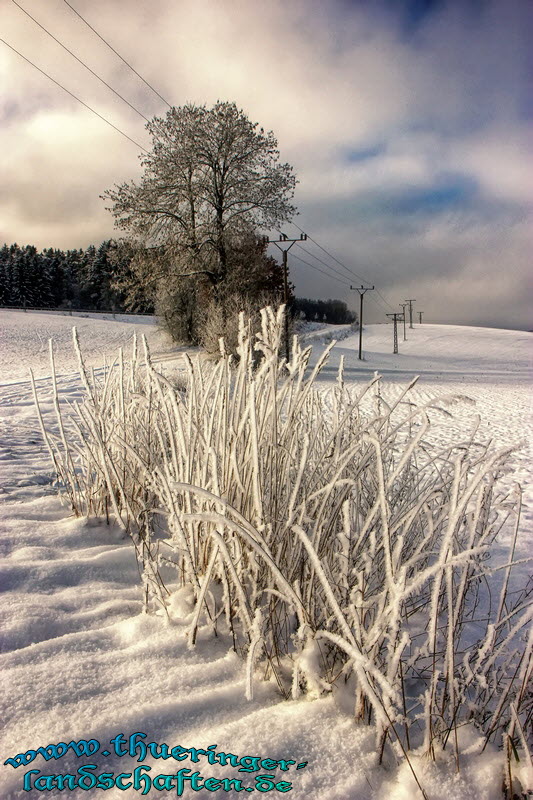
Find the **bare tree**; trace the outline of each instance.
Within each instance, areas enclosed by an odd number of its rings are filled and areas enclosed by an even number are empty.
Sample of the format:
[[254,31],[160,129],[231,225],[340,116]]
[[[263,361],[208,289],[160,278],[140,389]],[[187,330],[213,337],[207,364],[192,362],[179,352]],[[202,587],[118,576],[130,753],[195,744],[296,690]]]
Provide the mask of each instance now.
[[152,151],[141,159],[144,172],[139,182],[117,185],[102,196],[110,202],[116,225],[142,245],[165,251],[166,270],[151,275],[151,281],[168,277],[168,259],[175,264],[174,277],[197,278],[208,282],[216,299],[218,286],[226,280],[231,264],[230,252],[233,240],[240,239],[245,231],[259,227],[272,228],[290,220],[297,209],[290,203],[296,182],[291,165],[280,163],[275,135],[252,123],[234,103],[219,101],[211,108],[191,104],[172,109],[162,118],[155,118],[146,126],[152,138]]

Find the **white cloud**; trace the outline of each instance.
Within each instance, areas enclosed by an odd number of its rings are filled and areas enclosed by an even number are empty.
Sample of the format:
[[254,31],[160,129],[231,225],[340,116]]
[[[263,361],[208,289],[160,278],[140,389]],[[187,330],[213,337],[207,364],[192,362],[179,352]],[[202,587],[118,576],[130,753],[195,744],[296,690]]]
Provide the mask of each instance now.
[[497,199],[515,201],[519,203],[533,201],[533,167],[530,156],[530,143],[533,139],[533,129],[524,123],[509,129],[499,127],[486,131],[482,134],[459,141],[453,149],[453,159],[455,164],[467,173],[474,176],[484,191]]

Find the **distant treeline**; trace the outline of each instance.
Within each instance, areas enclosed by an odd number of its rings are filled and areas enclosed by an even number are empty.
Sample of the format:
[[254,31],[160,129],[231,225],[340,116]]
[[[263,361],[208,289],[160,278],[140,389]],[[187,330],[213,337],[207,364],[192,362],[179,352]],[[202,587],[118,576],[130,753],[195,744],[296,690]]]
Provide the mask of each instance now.
[[[4,244],[0,251],[0,306],[47,308],[72,308],[107,311],[126,311],[126,296],[117,286],[117,279],[127,273],[129,264],[117,257],[117,246],[114,240],[106,240],[98,247],[91,245],[85,250],[62,250],[50,248],[39,251],[32,245]],[[138,311],[154,311],[148,303]]]
[[357,315],[354,311],[349,310],[345,302],[338,300],[313,300],[305,298],[296,298],[292,305],[295,316],[299,316],[308,321],[315,321],[326,322],[332,324],[349,324],[357,321]]
[[[129,270],[129,261],[121,253],[114,239],[103,241],[99,247],[91,245],[85,250],[64,250],[50,248],[39,251],[32,245],[4,244],[0,251],[0,306],[91,310],[120,312],[130,310],[125,292],[119,286],[127,281]],[[357,320],[357,314],[349,310],[345,302],[338,300],[314,300],[303,298],[293,298],[291,304],[293,315],[309,321],[318,321],[333,324],[348,324]],[[135,310],[154,314],[153,305],[137,293]]]

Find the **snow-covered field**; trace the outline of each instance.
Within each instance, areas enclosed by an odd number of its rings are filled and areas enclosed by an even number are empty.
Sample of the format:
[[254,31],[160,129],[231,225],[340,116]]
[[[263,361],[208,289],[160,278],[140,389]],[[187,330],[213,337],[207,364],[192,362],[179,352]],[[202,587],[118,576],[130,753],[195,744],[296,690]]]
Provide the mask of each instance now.
[[1,318],[1,331],[0,380],[2,384],[27,381],[30,367],[37,378],[50,375],[49,339],[53,338],[57,374],[71,374],[77,370],[77,360],[72,344],[72,326],[76,326],[80,342],[89,367],[101,367],[106,356],[109,361],[116,358],[119,348],[130,345],[134,331],[140,336],[145,334],[151,348],[163,359],[176,350],[164,332],[159,330],[153,317],[137,315],[114,316],[87,312],[70,315],[66,313],[12,311],[3,308],[0,312]]
[[[187,597],[180,597],[171,626],[160,617],[140,616],[139,578],[133,550],[116,529],[70,516],[52,485],[53,473],[39,433],[27,371],[34,369],[46,415],[52,412],[47,339],[54,337],[60,397],[73,402],[81,396],[71,344],[71,326],[75,321],[90,367],[114,359],[119,346],[128,346],[135,328],[146,334],[154,356],[169,365],[181,356],[147,318],[134,322],[0,311],[0,557],[2,672],[1,717],[4,725],[0,764],[10,757],[54,743],[93,739],[101,744],[95,756],[78,758],[71,752],[47,762],[40,754],[25,767],[0,766],[1,798],[60,796],[63,792],[24,791],[23,774],[39,769],[28,780],[44,775],[73,773],[82,764],[97,764],[96,773],[130,773],[141,763],[152,767],[151,778],[185,767],[209,777],[240,779],[243,787],[254,788],[257,774],[274,775],[273,783],[292,782],[291,797],[315,800],[397,800],[417,797],[415,783],[406,763],[398,769],[390,754],[379,768],[372,730],[354,723],[352,709],[341,694],[317,700],[281,701],[274,685],[257,680],[253,702],[244,699],[245,667],[224,637],[200,639],[195,650],[187,650],[179,614],[187,611]],[[377,371],[385,377],[383,399],[394,398],[403,384],[418,374],[417,399],[454,395],[454,401],[445,401],[455,420],[435,420],[433,437],[464,436],[480,415],[480,436],[491,440],[496,448],[517,444],[505,482],[521,484],[525,492],[518,555],[531,553],[533,510],[531,483],[531,376],[532,335],[524,332],[425,324],[409,332],[405,343],[400,330],[400,355],[392,355],[392,326],[370,325],[364,330],[364,362],[357,360],[357,334],[340,341],[320,377],[326,386],[336,377],[340,356],[344,356],[346,381],[365,382]],[[460,774],[447,759],[433,763],[415,755],[412,762],[430,800],[475,797],[488,800],[501,798],[501,760],[492,748],[479,755],[474,738],[464,743]],[[206,750],[272,759],[279,764],[260,764],[258,771],[238,771],[239,766],[210,765],[207,754],[187,754],[184,762],[116,754],[112,738],[137,732],[146,733],[145,741]],[[238,796],[222,787],[194,791],[187,785],[183,797]],[[124,791],[111,787],[105,797],[142,797],[143,782]],[[153,787],[149,797],[175,797],[177,792]],[[74,798],[87,796],[86,788],[68,792]],[[313,343],[320,352],[319,332],[315,330]],[[527,571],[525,564],[515,574],[515,580]],[[284,784],[273,795],[289,791]]]
[[[520,482],[526,498],[524,505],[524,531],[533,532],[533,488],[531,479],[533,458],[533,395],[532,391],[533,365],[533,334],[528,332],[450,325],[424,324],[407,331],[407,341],[402,341],[403,331],[398,328],[399,354],[393,355],[392,325],[368,325],[363,332],[363,362],[358,359],[358,333],[339,342],[321,373],[322,380],[330,381],[335,378],[341,357],[344,357],[345,381],[363,383],[376,371],[385,378],[385,394],[393,399],[413,376],[420,376],[415,393],[416,399],[422,402],[434,397],[455,396],[448,408],[453,414],[454,422],[433,420],[433,435],[447,438],[451,433],[459,438],[479,417],[481,436],[498,448],[517,445],[507,483]],[[311,363],[317,358],[321,348],[316,348]]]

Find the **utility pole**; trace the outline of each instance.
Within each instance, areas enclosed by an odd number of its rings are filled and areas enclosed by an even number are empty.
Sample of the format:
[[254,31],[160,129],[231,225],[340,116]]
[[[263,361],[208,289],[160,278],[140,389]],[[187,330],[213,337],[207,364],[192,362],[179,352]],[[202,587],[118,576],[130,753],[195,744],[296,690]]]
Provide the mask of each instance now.
[[307,240],[307,234],[303,233],[296,239],[289,239],[285,234],[281,233],[278,240],[270,240],[265,236],[265,242],[276,245],[282,253],[283,263],[284,291],[285,317],[285,352],[287,363],[289,360],[289,333],[288,310],[288,275],[287,254],[294,243]]
[[405,310],[408,303],[401,303],[399,304],[403,309],[403,341],[406,341],[406,312]]
[[425,312],[421,311],[420,311],[418,312],[419,316],[419,324],[422,324],[422,314]]
[[412,303],[417,301],[414,299],[409,299],[405,301],[405,302],[409,304],[410,310],[410,323],[409,327],[413,330],[413,312]]
[[402,318],[402,314],[398,312],[388,313],[387,316],[393,318],[394,325],[393,342],[393,353],[396,354],[398,353],[398,344],[397,325],[397,321]]
[[374,286],[370,287],[364,287],[362,284],[361,287],[356,287],[350,286],[350,289],[358,292],[360,296],[360,303],[359,326],[359,360],[362,360],[362,341],[363,319],[363,302],[364,294],[368,291],[374,290],[376,288]]

